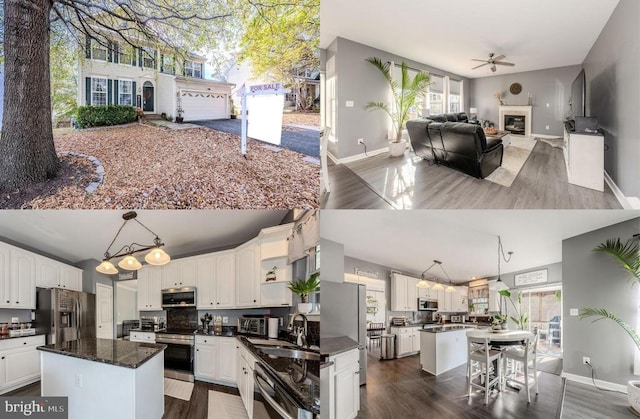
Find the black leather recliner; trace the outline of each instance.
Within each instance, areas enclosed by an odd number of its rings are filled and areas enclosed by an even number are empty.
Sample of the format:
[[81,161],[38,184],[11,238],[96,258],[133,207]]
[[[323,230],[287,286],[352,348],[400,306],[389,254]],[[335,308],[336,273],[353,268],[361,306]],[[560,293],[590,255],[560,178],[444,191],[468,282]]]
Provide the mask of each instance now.
[[503,146],[501,139],[487,139],[483,130],[479,125],[461,122],[435,122],[430,119],[422,118],[406,122],[407,128],[413,149],[416,155],[439,164],[448,166],[477,178],[484,178],[490,174],[502,164]]

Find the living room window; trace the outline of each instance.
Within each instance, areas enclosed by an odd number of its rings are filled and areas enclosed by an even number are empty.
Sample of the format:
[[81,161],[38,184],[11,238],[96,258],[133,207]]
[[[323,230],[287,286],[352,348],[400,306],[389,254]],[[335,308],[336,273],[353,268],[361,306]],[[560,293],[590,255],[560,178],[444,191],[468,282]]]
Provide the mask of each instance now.
[[91,78],[91,105],[99,106],[103,106],[107,105],[107,95],[108,91],[106,78]]
[[462,94],[462,82],[458,80],[449,79],[449,112],[453,113],[457,113],[462,112],[462,104],[461,100]]
[[444,98],[445,77],[433,74],[431,74],[431,83],[429,87],[428,102],[426,107],[429,109],[429,113],[433,115],[445,113]]
[[118,80],[118,104],[123,105],[133,105],[133,81]]

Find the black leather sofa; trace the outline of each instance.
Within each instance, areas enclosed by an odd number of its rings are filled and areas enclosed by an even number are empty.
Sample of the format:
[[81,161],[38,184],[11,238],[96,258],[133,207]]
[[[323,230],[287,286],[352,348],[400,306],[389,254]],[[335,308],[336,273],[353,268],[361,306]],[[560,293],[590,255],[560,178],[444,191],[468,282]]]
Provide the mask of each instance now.
[[430,117],[407,121],[406,125],[415,154],[427,160],[456,169],[466,174],[482,179],[489,175],[502,164],[503,152],[502,139],[487,139],[481,126],[473,123],[444,121],[440,122],[435,121]]
[[479,125],[479,121],[475,120],[470,120],[465,112],[460,113],[452,113],[432,115],[427,118],[435,122],[461,122],[477,124]]

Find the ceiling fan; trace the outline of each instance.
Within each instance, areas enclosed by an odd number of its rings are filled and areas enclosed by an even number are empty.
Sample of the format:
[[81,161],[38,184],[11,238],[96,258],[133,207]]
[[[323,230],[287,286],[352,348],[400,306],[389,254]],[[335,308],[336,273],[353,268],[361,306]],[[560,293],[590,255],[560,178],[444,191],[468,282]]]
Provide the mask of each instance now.
[[506,58],[503,54],[496,57],[494,57],[495,53],[489,53],[489,60],[473,59],[471,60],[474,61],[482,62],[484,63],[472,68],[474,70],[487,65],[491,65],[491,71],[496,73],[496,65],[515,66],[515,64],[507,62],[501,61],[502,59]]

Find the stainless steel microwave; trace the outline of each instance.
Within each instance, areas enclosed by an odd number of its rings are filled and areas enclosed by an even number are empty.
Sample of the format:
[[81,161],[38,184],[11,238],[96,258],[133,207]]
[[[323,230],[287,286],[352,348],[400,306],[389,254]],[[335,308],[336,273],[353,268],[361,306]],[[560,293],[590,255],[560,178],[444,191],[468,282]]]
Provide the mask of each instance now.
[[418,298],[418,311],[437,311],[438,309],[438,301],[435,299]]
[[260,336],[267,336],[267,318],[261,317],[244,317],[244,316],[237,319],[238,332],[242,334],[246,334]]
[[165,289],[161,291],[162,295],[162,308],[177,308],[196,307],[196,287],[183,287],[181,288],[175,288]]

